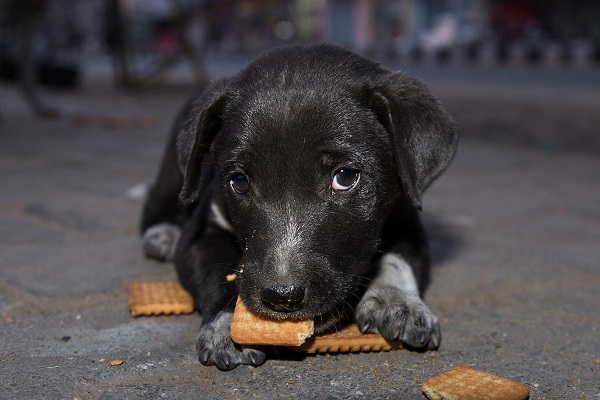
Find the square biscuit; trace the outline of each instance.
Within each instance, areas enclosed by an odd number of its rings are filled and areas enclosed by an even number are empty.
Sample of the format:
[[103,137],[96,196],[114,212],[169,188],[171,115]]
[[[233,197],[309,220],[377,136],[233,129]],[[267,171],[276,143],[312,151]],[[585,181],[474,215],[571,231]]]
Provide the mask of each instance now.
[[146,282],[144,283],[131,283],[129,286],[129,300],[128,304],[130,311],[133,316],[140,316],[180,314],[191,314],[194,310],[194,302],[191,294],[184,289],[178,282],[160,282],[150,283]]
[[464,367],[457,367],[449,371],[425,381],[422,385],[422,390],[430,400],[523,400],[528,398],[530,390],[527,386],[486,372]]
[[311,353],[327,353],[370,352],[387,351],[401,349],[403,346],[401,341],[386,341],[380,334],[362,333],[359,329],[357,324],[353,323],[333,333],[319,335],[311,338],[295,350]]

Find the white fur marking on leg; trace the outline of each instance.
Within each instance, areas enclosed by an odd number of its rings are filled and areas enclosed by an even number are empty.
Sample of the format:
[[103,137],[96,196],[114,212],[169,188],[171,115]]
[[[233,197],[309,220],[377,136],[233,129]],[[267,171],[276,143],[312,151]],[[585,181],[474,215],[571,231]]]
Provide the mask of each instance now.
[[399,254],[387,253],[380,259],[380,271],[374,280],[378,285],[393,286],[405,292],[414,294],[418,296],[419,294],[418,284],[410,266]]
[[172,261],[174,256],[181,233],[181,229],[176,225],[168,223],[162,223],[152,226],[145,230],[142,239],[143,249],[147,256]]
[[216,332],[226,332],[228,336],[228,334],[232,321],[233,317],[233,313],[229,311],[223,311],[225,310],[219,312],[215,318],[211,323]]

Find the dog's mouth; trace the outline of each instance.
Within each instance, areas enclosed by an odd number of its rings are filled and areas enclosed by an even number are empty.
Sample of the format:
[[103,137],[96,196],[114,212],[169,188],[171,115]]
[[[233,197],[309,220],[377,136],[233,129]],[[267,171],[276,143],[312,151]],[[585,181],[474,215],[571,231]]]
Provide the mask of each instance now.
[[239,293],[250,310],[260,317],[269,319],[298,321],[305,320],[314,320],[316,334],[335,331],[353,318],[356,299],[360,299],[356,278],[339,273],[320,274],[320,279],[313,280],[288,278],[273,282],[265,279],[263,274],[257,274],[258,268],[247,268],[251,263],[246,261],[246,270],[236,281]]
[[315,328],[315,334],[336,332],[340,327],[351,319],[353,314],[345,302],[330,303],[331,307],[312,307],[309,303],[297,304],[291,303],[289,304],[265,305],[263,301],[254,299],[245,299],[246,304],[254,313],[263,318],[278,320],[290,320],[294,321],[313,320]]
[[341,309],[333,309],[328,311],[315,314],[304,311],[286,311],[282,312],[272,311],[267,312],[262,311],[257,314],[266,318],[280,320],[291,320],[295,321],[310,320],[314,320],[315,334],[329,333],[337,331],[343,325],[349,321],[348,313],[343,312]]

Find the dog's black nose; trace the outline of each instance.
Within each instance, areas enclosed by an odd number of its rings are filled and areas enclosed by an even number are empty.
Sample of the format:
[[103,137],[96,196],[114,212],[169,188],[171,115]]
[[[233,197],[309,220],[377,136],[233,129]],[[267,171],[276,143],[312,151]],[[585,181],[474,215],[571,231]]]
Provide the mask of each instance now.
[[280,285],[267,288],[261,289],[261,299],[266,306],[276,311],[283,312],[288,312],[300,309],[305,295],[305,288],[300,286],[292,285]]

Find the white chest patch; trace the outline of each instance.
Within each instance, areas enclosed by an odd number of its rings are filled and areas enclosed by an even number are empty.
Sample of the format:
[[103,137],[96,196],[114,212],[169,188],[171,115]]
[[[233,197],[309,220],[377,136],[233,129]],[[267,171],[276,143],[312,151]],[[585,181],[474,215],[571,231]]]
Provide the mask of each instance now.
[[374,280],[377,284],[384,286],[392,286],[402,290],[402,291],[414,294],[418,296],[419,294],[418,284],[410,266],[399,254],[387,253],[380,259],[380,269],[378,274]]
[[210,208],[212,221],[218,226],[224,230],[233,233],[234,229],[229,222],[222,211],[219,208],[216,203],[211,203]]

